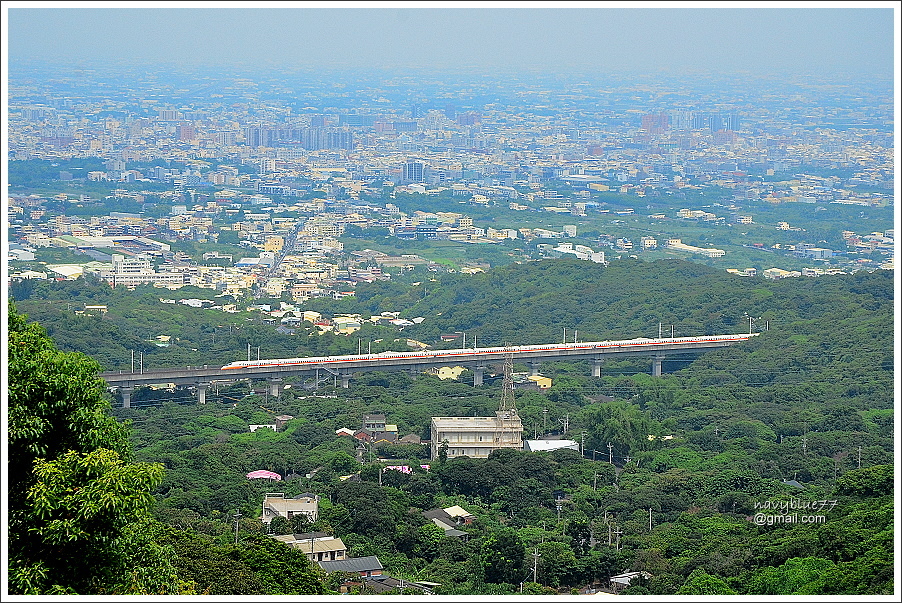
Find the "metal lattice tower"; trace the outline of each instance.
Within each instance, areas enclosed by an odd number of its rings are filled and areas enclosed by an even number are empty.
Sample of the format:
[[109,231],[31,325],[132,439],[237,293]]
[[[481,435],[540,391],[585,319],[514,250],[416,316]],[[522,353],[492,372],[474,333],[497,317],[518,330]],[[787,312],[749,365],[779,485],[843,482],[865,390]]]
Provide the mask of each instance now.
[[501,400],[499,410],[503,413],[507,413],[511,416],[516,416],[517,412],[514,399],[514,388],[512,376],[513,370],[513,354],[509,352],[505,354],[504,365],[504,374]]

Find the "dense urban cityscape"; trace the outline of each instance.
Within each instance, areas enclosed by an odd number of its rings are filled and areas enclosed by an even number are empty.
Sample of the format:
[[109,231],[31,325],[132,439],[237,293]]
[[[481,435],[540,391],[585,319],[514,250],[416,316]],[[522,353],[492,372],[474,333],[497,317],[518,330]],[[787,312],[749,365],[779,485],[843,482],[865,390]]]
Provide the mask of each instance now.
[[[286,292],[298,303],[312,296],[339,296],[352,292],[354,283],[389,277],[384,269],[428,261],[412,253],[400,257],[364,248],[345,253],[341,237],[350,226],[355,233],[384,232],[399,239],[444,240],[476,245],[520,240],[524,259],[568,255],[603,263],[613,254],[634,254],[659,248],[707,258],[725,257],[724,249],[684,244],[677,228],[665,236],[618,236],[617,223],[640,214],[664,233],[672,221],[736,227],[755,224],[754,206],[810,205],[817,212],[839,204],[863,209],[893,208],[892,108],[876,86],[871,96],[840,105],[851,86],[786,85],[793,92],[773,98],[765,81],[739,104],[729,89],[716,94],[704,78],[670,90],[663,84],[615,85],[605,89],[580,80],[556,89],[533,90],[521,81],[463,89],[436,83],[411,93],[414,78],[396,76],[377,83],[358,75],[351,92],[286,95],[287,82],[228,77],[182,88],[185,82],[133,81],[112,72],[96,74],[97,85],[81,91],[84,80],[64,77],[13,86],[10,100],[11,260],[32,261],[36,249],[47,247],[92,251],[93,261],[15,272],[13,278],[70,278],[89,271],[118,284],[197,285],[229,293],[257,289],[276,299]],[[893,224],[886,220],[875,233],[841,229],[828,237],[834,250],[797,235],[814,217],[775,221],[775,241],[729,241],[814,261],[797,270],[783,270],[775,257],[770,267],[733,266],[736,272],[777,278],[893,266]],[[16,194],[16,161],[49,161],[53,194]],[[172,252],[168,242],[233,243],[258,254],[205,252],[201,258]],[[559,228],[525,227],[536,213],[554,216]],[[474,220],[470,207],[499,211],[489,221]],[[598,232],[592,239],[563,243],[586,230]],[[431,211],[438,198],[460,211]],[[110,202],[139,211],[100,211]],[[87,185],[108,194],[80,192]],[[713,203],[698,205],[706,190]],[[482,269],[479,261],[462,269]],[[698,98],[685,98],[695,86]],[[393,200],[404,198],[405,212]]]

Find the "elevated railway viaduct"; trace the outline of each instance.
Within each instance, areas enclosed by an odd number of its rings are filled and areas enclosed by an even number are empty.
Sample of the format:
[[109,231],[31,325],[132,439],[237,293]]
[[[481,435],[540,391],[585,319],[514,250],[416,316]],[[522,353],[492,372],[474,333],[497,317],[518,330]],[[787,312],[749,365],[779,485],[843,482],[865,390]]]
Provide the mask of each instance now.
[[392,352],[343,356],[273,359],[232,363],[223,367],[192,367],[159,369],[140,372],[106,372],[98,375],[121,394],[123,407],[130,407],[132,393],[136,387],[171,383],[178,387],[194,387],[199,403],[204,404],[211,383],[244,380],[267,380],[273,396],[278,395],[286,378],[303,377],[325,374],[334,376],[346,389],[355,373],[371,371],[399,371],[422,372],[434,367],[449,366],[465,366],[474,372],[474,386],[482,385],[486,367],[503,362],[509,354],[516,363],[527,364],[535,374],[542,362],[561,360],[591,361],[593,377],[600,377],[602,364],[607,360],[633,356],[651,356],[651,375],[661,376],[663,360],[670,354],[697,354],[746,341],[758,333],[743,334],[651,339],[645,338],[629,340],[460,349],[413,352]]

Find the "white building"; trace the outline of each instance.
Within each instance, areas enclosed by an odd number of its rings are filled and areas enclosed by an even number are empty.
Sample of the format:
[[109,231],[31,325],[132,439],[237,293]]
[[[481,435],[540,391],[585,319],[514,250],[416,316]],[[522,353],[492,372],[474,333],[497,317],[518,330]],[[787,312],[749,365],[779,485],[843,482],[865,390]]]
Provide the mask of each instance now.
[[703,248],[687,245],[682,243],[681,239],[677,238],[672,238],[667,241],[666,247],[673,250],[703,255],[710,258],[715,258],[722,257],[726,254],[724,250],[713,248]]
[[273,518],[280,516],[290,520],[297,514],[306,514],[310,523],[315,522],[318,517],[318,504],[319,496],[312,494],[302,494],[293,498],[285,498],[284,493],[267,493],[264,498],[261,518],[264,524],[269,524]]
[[573,440],[526,440],[524,443],[524,450],[532,452],[543,452],[564,449],[570,449],[579,451],[579,443]]
[[507,448],[522,449],[522,423],[515,411],[504,411],[498,410],[493,417],[433,417],[431,426],[432,458],[438,458],[440,447],[446,442],[448,459],[463,456],[474,458],[486,458],[494,449]]
[[185,275],[181,273],[169,272],[155,272],[151,264],[150,256],[145,254],[138,254],[133,257],[128,257],[118,254],[112,254],[111,270],[100,271],[100,277],[115,286],[124,285],[130,287],[150,283],[157,285],[172,286],[179,286],[185,284]]
[[277,535],[273,538],[305,553],[311,562],[330,561],[340,561],[347,558],[347,547],[340,538],[320,532],[318,533]]
[[649,236],[645,236],[640,239],[642,248],[646,250],[652,249],[656,249],[658,244],[656,238]]

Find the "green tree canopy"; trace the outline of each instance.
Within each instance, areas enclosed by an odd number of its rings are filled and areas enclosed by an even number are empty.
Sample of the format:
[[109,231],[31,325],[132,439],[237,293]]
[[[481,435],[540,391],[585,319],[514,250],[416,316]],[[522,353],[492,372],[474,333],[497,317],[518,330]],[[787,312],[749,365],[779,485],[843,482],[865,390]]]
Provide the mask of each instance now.
[[513,530],[503,529],[491,534],[482,544],[480,555],[486,583],[519,583],[524,577],[523,566],[524,568],[525,549],[518,535]]
[[683,585],[678,591],[678,594],[703,595],[733,595],[738,593],[723,580],[717,576],[710,575],[700,568],[697,568],[689,575]]
[[856,469],[847,472],[836,481],[836,492],[843,495],[868,496],[877,496],[891,493],[893,488],[893,465],[877,465],[876,466]]
[[[159,464],[131,463],[126,427],[108,415],[109,403],[104,394],[104,382],[95,376],[100,366],[81,354],[60,352],[38,324],[28,324],[10,303],[8,320],[9,432],[8,440],[9,582],[11,594],[106,594],[148,592],[171,595],[181,589],[168,557],[146,548],[151,544],[127,528],[147,518],[152,499],[151,493],[162,481],[163,469]],[[129,565],[138,557],[156,566],[137,572]]]

